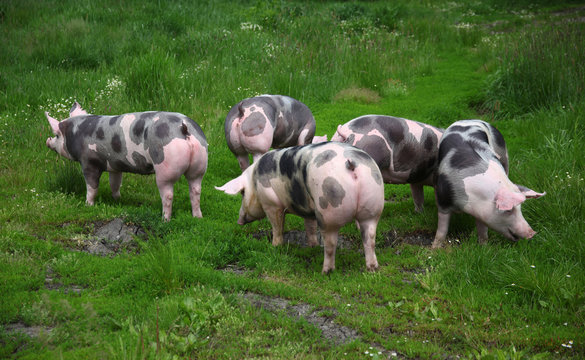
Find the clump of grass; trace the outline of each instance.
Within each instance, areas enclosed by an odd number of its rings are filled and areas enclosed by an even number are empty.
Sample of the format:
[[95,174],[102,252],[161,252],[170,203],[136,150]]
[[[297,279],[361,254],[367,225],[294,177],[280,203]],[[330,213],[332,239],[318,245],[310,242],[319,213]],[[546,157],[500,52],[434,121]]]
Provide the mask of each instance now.
[[567,23],[561,25],[547,26],[542,28],[532,27],[520,34],[517,41],[508,42],[501,55],[500,68],[491,78],[487,94],[486,108],[500,110],[502,115],[508,114],[515,115],[526,113],[541,108],[550,107],[558,104],[567,105],[575,102],[582,98],[585,93],[585,49],[582,45],[585,41],[585,25],[581,23]]
[[335,95],[333,99],[335,102],[352,101],[367,104],[378,103],[381,99],[380,95],[376,92],[370,89],[365,88],[353,87],[342,90]]
[[86,190],[86,184],[80,167],[78,163],[72,161],[59,159],[59,162],[54,164],[50,174],[44,178],[44,188],[50,191],[56,191],[68,194],[85,194]]

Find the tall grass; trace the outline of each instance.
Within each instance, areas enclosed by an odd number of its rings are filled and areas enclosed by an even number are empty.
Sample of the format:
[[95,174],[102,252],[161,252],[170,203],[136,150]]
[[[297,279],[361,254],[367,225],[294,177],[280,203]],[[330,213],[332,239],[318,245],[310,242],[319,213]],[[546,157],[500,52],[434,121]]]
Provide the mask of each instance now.
[[559,104],[568,106],[582,99],[585,93],[585,49],[582,45],[585,41],[585,24],[580,22],[574,23],[569,22],[561,24],[531,26],[516,36],[514,40],[504,45],[504,50],[500,55],[500,70],[493,75],[487,94],[488,100],[486,105],[490,109],[502,108],[500,115],[510,114],[515,115],[526,113],[540,108],[553,106]]

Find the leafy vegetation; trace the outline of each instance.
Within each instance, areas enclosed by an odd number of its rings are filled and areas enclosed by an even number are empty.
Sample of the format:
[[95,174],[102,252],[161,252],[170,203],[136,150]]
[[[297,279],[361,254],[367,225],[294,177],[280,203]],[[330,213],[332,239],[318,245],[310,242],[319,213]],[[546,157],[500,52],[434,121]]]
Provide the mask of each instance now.
[[[0,357],[21,359],[84,358],[164,359],[185,358],[455,358],[485,359],[578,358],[585,357],[585,234],[584,91],[584,7],[571,2],[487,0],[461,1],[326,2],[266,1],[59,1],[7,0],[0,2],[0,289]],[[473,220],[467,215],[454,216],[449,235],[452,246],[435,251],[428,248],[437,224],[433,190],[425,189],[425,212],[415,214],[408,186],[385,186],[386,205],[378,229],[376,251],[381,268],[375,273],[366,272],[359,234],[353,223],[344,226],[336,260],[337,270],[327,277],[320,274],[324,250],[290,242],[275,249],[270,243],[270,223],[264,220],[241,227],[236,224],[240,200],[213,189],[240,174],[238,163],[225,144],[223,122],[230,107],[241,99],[261,93],[287,94],[306,103],[317,118],[317,135],[332,134],[338,125],[363,114],[389,114],[444,127],[459,119],[480,118],[491,122],[504,134],[510,151],[510,179],[548,195],[523,205],[524,216],[538,233],[533,239],[512,243],[492,231],[487,245],[478,245]],[[209,167],[203,181],[202,219],[192,219],[186,180],[176,183],[172,221],[162,223],[160,198],[153,177],[125,174],[120,202],[112,198],[104,175],[94,207],[85,206],[85,186],[79,167],[44,147],[50,131],[43,112],[63,120],[75,100],[93,114],[113,114],[154,109],[182,112],[199,122],[209,141]],[[115,217],[144,232],[129,247],[95,242],[96,231]],[[289,215],[284,229],[291,234],[304,230],[302,219]],[[93,246],[111,246],[106,257],[90,252]],[[330,336],[323,323],[339,333]]]

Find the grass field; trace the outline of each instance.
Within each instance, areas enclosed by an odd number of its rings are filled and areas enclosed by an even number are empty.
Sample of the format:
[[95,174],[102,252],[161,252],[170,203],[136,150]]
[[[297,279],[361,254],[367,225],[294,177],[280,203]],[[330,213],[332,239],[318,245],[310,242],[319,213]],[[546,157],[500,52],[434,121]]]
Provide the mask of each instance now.
[[[0,358],[37,359],[168,359],[297,358],[516,359],[585,357],[585,24],[585,6],[580,2],[486,0],[361,2],[307,1],[267,1],[5,0],[0,3]],[[386,203],[375,241],[380,270],[367,273],[358,230],[350,223],[343,228],[334,273],[322,275],[323,248],[308,248],[302,240],[303,220],[289,214],[285,226],[289,242],[277,248],[270,244],[270,223],[265,219],[242,227],[236,224],[240,200],[213,189],[241,173],[224,140],[223,123],[229,108],[243,98],[265,93],[289,95],[307,104],[317,120],[317,135],[332,135],[338,125],[363,114],[393,115],[444,127],[459,119],[479,118],[491,122],[504,134],[510,157],[510,179],[548,195],[524,204],[523,215],[538,233],[533,239],[512,243],[491,230],[489,244],[479,246],[473,220],[462,213],[452,218],[447,249],[429,249],[438,222],[433,190],[425,189],[425,212],[416,214],[408,185],[385,185]],[[202,219],[192,218],[186,179],[175,184],[173,218],[167,223],[161,221],[161,202],[153,176],[125,174],[119,202],[111,198],[107,176],[103,175],[95,207],[85,206],[85,185],[79,165],[60,157],[45,146],[46,137],[52,136],[43,112],[65,119],[74,100],[95,115],[151,110],[181,111],[201,124],[209,143],[209,167],[203,181]],[[123,233],[137,234],[129,239],[99,239],[97,234],[115,219],[122,219]]]

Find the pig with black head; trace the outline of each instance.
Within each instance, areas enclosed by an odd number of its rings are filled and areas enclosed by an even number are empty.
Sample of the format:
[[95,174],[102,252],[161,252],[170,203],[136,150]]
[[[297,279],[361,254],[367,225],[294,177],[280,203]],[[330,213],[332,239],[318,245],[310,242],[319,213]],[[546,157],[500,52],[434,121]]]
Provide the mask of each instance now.
[[505,142],[501,133],[489,123],[479,120],[462,120],[454,123],[445,130],[439,148],[439,163],[435,181],[435,191],[438,210],[438,227],[432,248],[442,247],[447,234],[450,219],[452,212],[464,212],[475,217],[479,242],[484,243],[488,237],[488,228],[492,228],[511,240],[534,237],[535,232],[522,216],[521,205],[526,199],[540,197],[544,195],[520,185],[513,184],[508,177],[509,161]]
[[184,174],[188,181],[193,216],[201,218],[200,199],[202,179],[206,171],[208,162],[206,137],[197,123],[183,114],[177,113],[150,111],[111,116],[92,115],[83,110],[76,101],[67,119],[60,121],[53,118],[46,112],[45,114],[55,136],[47,139],[46,146],[63,156],[80,163],[86,183],[86,203],[93,206],[97,193],[100,176],[105,171],[109,172],[110,187],[114,198],[119,198],[123,172],[143,174],[156,174],[156,181],[162,202],[164,220],[170,220],[172,210],[173,192],[173,185]]

